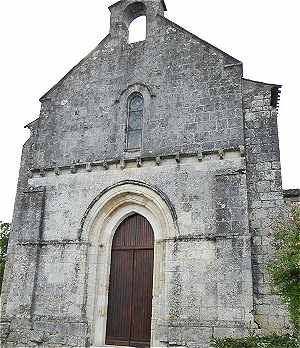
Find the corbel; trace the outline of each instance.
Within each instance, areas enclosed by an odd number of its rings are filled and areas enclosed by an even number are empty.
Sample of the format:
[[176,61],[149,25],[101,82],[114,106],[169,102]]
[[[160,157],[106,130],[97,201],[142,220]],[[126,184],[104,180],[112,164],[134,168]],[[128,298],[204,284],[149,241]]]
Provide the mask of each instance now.
[[203,161],[203,153],[200,151],[198,151],[197,156],[197,158],[199,162]]
[[223,160],[225,155],[225,153],[223,149],[220,149],[218,152],[220,159]]
[[246,153],[245,146],[244,145],[240,145],[239,148],[241,156],[241,157],[245,157]]
[[141,157],[137,157],[136,162],[136,164],[138,168],[142,167],[143,164],[142,161]]
[[126,163],[123,157],[120,161],[120,166],[121,170],[124,170],[126,167]]
[[77,173],[77,169],[75,163],[77,162],[73,161],[73,163],[70,167],[70,172],[73,174]]
[[91,172],[92,170],[92,166],[90,162],[89,161],[86,165],[86,170],[87,172]]
[[160,166],[161,162],[161,157],[160,156],[156,156],[155,161],[156,165],[159,166]]
[[102,165],[105,170],[108,170],[109,168],[109,166],[106,160],[104,161],[103,161]]
[[28,178],[31,178],[29,179],[33,178],[33,169],[29,169],[27,173]]

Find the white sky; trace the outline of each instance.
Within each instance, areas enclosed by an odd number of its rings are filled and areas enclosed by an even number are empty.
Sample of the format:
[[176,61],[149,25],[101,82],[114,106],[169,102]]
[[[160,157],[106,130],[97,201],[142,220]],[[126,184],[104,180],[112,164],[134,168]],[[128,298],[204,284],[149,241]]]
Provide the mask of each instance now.
[[[11,221],[22,146],[30,132],[22,127],[37,118],[40,106],[38,99],[99,43],[108,34],[110,13],[107,7],[118,0],[2,0],[0,4],[0,26],[1,44],[0,67],[1,123],[0,150],[1,169],[0,192],[0,221]],[[244,74],[246,78],[283,85],[279,113],[279,126],[284,188],[300,188],[299,139],[300,135],[299,94],[300,75],[299,71],[300,55],[299,44],[300,28],[299,19],[300,9],[299,0],[180,0],[166,0],[167,10],[166,17],[188,30],[238,59],[244,63]]]

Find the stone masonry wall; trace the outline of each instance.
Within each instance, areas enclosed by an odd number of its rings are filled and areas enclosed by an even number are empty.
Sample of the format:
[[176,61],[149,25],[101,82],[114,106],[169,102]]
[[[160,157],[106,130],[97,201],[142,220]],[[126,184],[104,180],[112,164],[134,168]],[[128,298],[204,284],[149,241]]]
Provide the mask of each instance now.
[[151,96],[150,101],[144,106],[149,112],[145,114],[143,128],[143,143],[142,154],[162,154],[203,150],[217,150],[221,148],[234,148],[243,144],[243,124],[241,90],[241,80],[242,70],[241,63],[205,42],[199,39],[165,18],[159,15],[153,19],[154,32],[150,33],[145,41],[132,44],[124,43],[120,37],[107,36],[86,59],[76,67],[53,89],[41,99],[42,105],[40,117],[33,126],[37,129],[34,148],[32,168],[52,167],[54,163],[59,166],[67,165],[79,161],[85,162],[98,160],[119,159],[124,157],[126,116],[127,105],[120,104],[120,99],[128,87],[138,83],[146,85]]
[[287,310],[278,297],[272,294],[266,270],[266,266],[272,254],[271,240],[276,224],[286,213],[282,189],[281,171],[276,108],[271,106],[271,89],[277,86],[244,80],[243,95],[243,103],[245,122],[245,131],[247,162],[247,173],[250,223],[250,230],[253,237],[253,246],[252,255],[253,263],[255,318],[261,330],[269,332],[289,327]]
[[[43,209],[42,228],[39,243],[29,235],[21,238],[15,246],[15,252],[19,260],[14,263],[12,282],[5,315],[10,325],[6,342],[17,342],[29,346],[39,343],[66,346],[83,346],[90,342],[90,324],[85,319],[84,276],[87,265],[86,260],[87,245],[78,239],[81,220],[88,206],[98,193],[113,184],[128,178],[154,185],[162,190],[168,196],[178,215],[179,237],[173,241],[166,241],[166,289],[169,299],[169,309],[168,320],[161,318],[161,323],[157,330],[161,335],[161,340],[191,347],[208,347],[207,342],[211,335],[242,334],[251,308],[252,294],[246,289],[251,289],[251,262],[247,224],[247,209],[245,163],[238,153],[226,154],[222,161],[218,155],[204,157],[202,163],[195,157],[176,163],[175,159],[164,160],[159,167],[153,162],[145,162],[141,168],[129,166],[123,170],[119,167],[111,166],[108,170],[98,167],[89,172],[84,169],[72,174],[69,169],[62,171],[60,175],[50,172],[43,176],[36,174],[29,181],[30,186],[38,190],[41,186],[45,188],[45,204]],[[43,193],[31,193],[38,194],[41,198]],[[38,255],[33,257],[38,249]]]

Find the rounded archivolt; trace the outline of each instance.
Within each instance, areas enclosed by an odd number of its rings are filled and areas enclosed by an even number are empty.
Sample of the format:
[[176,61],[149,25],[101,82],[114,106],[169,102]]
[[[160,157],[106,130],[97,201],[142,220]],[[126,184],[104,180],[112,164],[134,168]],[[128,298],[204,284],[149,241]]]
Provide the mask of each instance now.
[[[80,236],[81,241],[89,239],[88,232],[89,227],[100,213],[108,209],[112,211],[117,208],[117,201],[121,204],[126,205],[126,201],[129,204],[132,200],[136,202],[141,201],[143,207],[146,202],[157,210],[160,216],[164,215],[164,219],[168,222],[168,231],[172,225],[176,231],[178,230],[177,221],[177,212],[166,194],[157,188],[142,182],[131,180],[127,180],[115,184],[103,190],[91,203],[87,209],[81,221]],[[171,232],[175,234],[175,232]]]
[[125,12],[125,17],[127,25],[128,29],[130,25],[136,18],[143,16],[147,16],[146,15],[147,10],[145,4],[141,2],[135,2],[126,7]]
[[119,93],[118,98],[116,98],[115,103],[119,103],[121,99],[124,94],[129,93],[133,90],[135,91],[139,91],[139,93],[147,93],[151,98],[156,97],[156,95],[150,86],[147,85],[143,83],[138,82],[134,84],[132,84],[127,86],[127,88],[123,90]]

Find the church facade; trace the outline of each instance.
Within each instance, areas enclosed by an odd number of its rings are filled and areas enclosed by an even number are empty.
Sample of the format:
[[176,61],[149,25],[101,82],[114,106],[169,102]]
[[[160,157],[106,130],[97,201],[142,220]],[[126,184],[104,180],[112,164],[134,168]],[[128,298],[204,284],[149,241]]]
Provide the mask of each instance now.
[[[4,282],[2,293],[1,338],[3,346],[77,347],[102,346],[207,348],[211,337],[247,335],[249,328],[261,332],[271,332],[290,328],[286,308],[271,291],[265,269],[271,254],[270,242],[275,220],[285,214],[282,186],[277,121],[277,114],[280,86],[245,79],[241,62],[192,34],[165,18],[166,5],[163,0],[121,0],[110,7],[111,17],[110,32],[98,46],[41,99],[41,112],[39,118],[28,125],[32,135],[24,145]],[[129,26],[134,19],[145,15],[147,19],[147,35],[144,41],[128,44]]]

